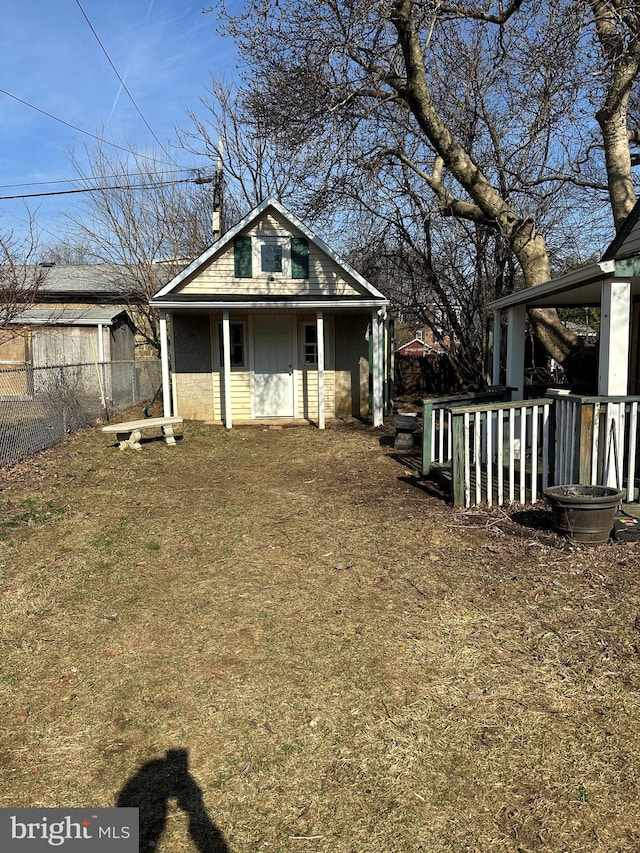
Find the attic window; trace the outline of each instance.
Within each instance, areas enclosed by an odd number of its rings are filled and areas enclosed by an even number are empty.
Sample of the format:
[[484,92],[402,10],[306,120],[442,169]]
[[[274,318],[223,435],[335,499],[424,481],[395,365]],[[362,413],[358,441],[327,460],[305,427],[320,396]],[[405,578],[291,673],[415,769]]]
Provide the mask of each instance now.
[[282,238],[262,238],[260,245],[260,251],[261,271],[265,273],[277,273],[282,274],[284,270],[284,247]]
[[241,236],[234,239],[234,274],[236,278],[253,278],[255,269],[270,278],[275,276],[296,279],[309,279],[309,249],[308,240],[303,237],[265,236]]

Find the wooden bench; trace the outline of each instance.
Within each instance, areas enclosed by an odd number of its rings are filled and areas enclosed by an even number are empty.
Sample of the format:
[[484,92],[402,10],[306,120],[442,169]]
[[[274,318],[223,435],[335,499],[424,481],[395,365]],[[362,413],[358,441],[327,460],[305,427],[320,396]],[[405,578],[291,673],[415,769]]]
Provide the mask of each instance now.
[[119,449],[123,450],[129,448],[137,450],[143,449],[140,443],[141,435],[143,431],[161,428],[167,445],[175,445],[175,439],[173,430],[174,424],[180,424],[184,421],[182,417],[158,417],[156,418],[148,418],[135,421],[107,425],[101,428],[104,433],[116,434],[119,443]]

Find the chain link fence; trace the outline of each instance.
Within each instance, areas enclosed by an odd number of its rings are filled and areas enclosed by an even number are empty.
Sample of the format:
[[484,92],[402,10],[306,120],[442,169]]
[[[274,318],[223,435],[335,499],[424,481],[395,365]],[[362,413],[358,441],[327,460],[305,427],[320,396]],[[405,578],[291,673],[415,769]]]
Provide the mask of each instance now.
[[150,403],[156,398],[161,406],[161,361],[151,360],[67,365],[31,368],[0,369],[0,467],[5,467],[38,451],[54,445],[67,435],[93,423],[99,418],[107,419],[115,412],[133,406]]

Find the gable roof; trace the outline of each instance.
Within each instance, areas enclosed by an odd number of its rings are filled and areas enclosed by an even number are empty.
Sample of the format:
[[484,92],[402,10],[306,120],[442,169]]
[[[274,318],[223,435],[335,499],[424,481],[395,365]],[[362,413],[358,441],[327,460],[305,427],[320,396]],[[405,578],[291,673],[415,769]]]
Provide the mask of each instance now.
[[109,263],[72,265],[42,264],[45,274],[44,279],[38,289],[38,295],[44,297],[75,297],[90,296],[107,298],[111,299],[121,295],[127,280],[127,272],[124,267]]
[[640,254],[640,200],[638,200],[618,231],[616,235],[603,254],[601,261],[626,258],[635,255]]
[[23,311],[12,318],[10,325],[14,326],[21,325],[93,326],[100,325],[112,326],[117,318],[123,317],[130,321],[129,315],[124,309],[102,308],[67,309],[31,308]]
[[640,259],[640,199],[639,199],[604,252],[600,261],[569,272],[559,277],[540,284],[502,297],[487,304],[489,310],[498,310],[524,305],[531,307],[551,307],[599,305],[601,296],[601,285],[604,280],[617,277],[630,278],[632,296],[640,296],[640,277],[633,271],[637,262],[631,259]]
[[215,256],[233,241],[235,237],[262,215],[267,209],[272,208],[287,220],[306,237],[308,241],[314,244],[337,264],[345,273],[356,281],[370,296],[374,300],[380,300],[382,305],[388,305],[388,299],[349,264],[341,258],[321,239],[275,198],[270,198],[258,205],[239,222],[173,278],[152,297],[151,304],[170,296],[182,283],[210,261]]
[[411,355],[420,353],[421,350],[423,354],[432,352],[437,353],[441,353],[441,347],[428,343],[422,339],[415,337],[413,339],[397,347],[395,351],[399,354],[403,354],[405,350]]

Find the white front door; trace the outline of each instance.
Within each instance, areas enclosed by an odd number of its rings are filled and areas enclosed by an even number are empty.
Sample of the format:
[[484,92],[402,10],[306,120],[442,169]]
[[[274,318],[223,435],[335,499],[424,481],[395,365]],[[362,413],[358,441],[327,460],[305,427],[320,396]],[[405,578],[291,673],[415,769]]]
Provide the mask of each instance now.
[[271,315],[267,317],[255,317],[253,327],[254,355],[253,390],[254,398],[254,413],[256,418],[283,417],[294,417],[293,373],[294,357],[294,318],[289,316],[281,317]]

